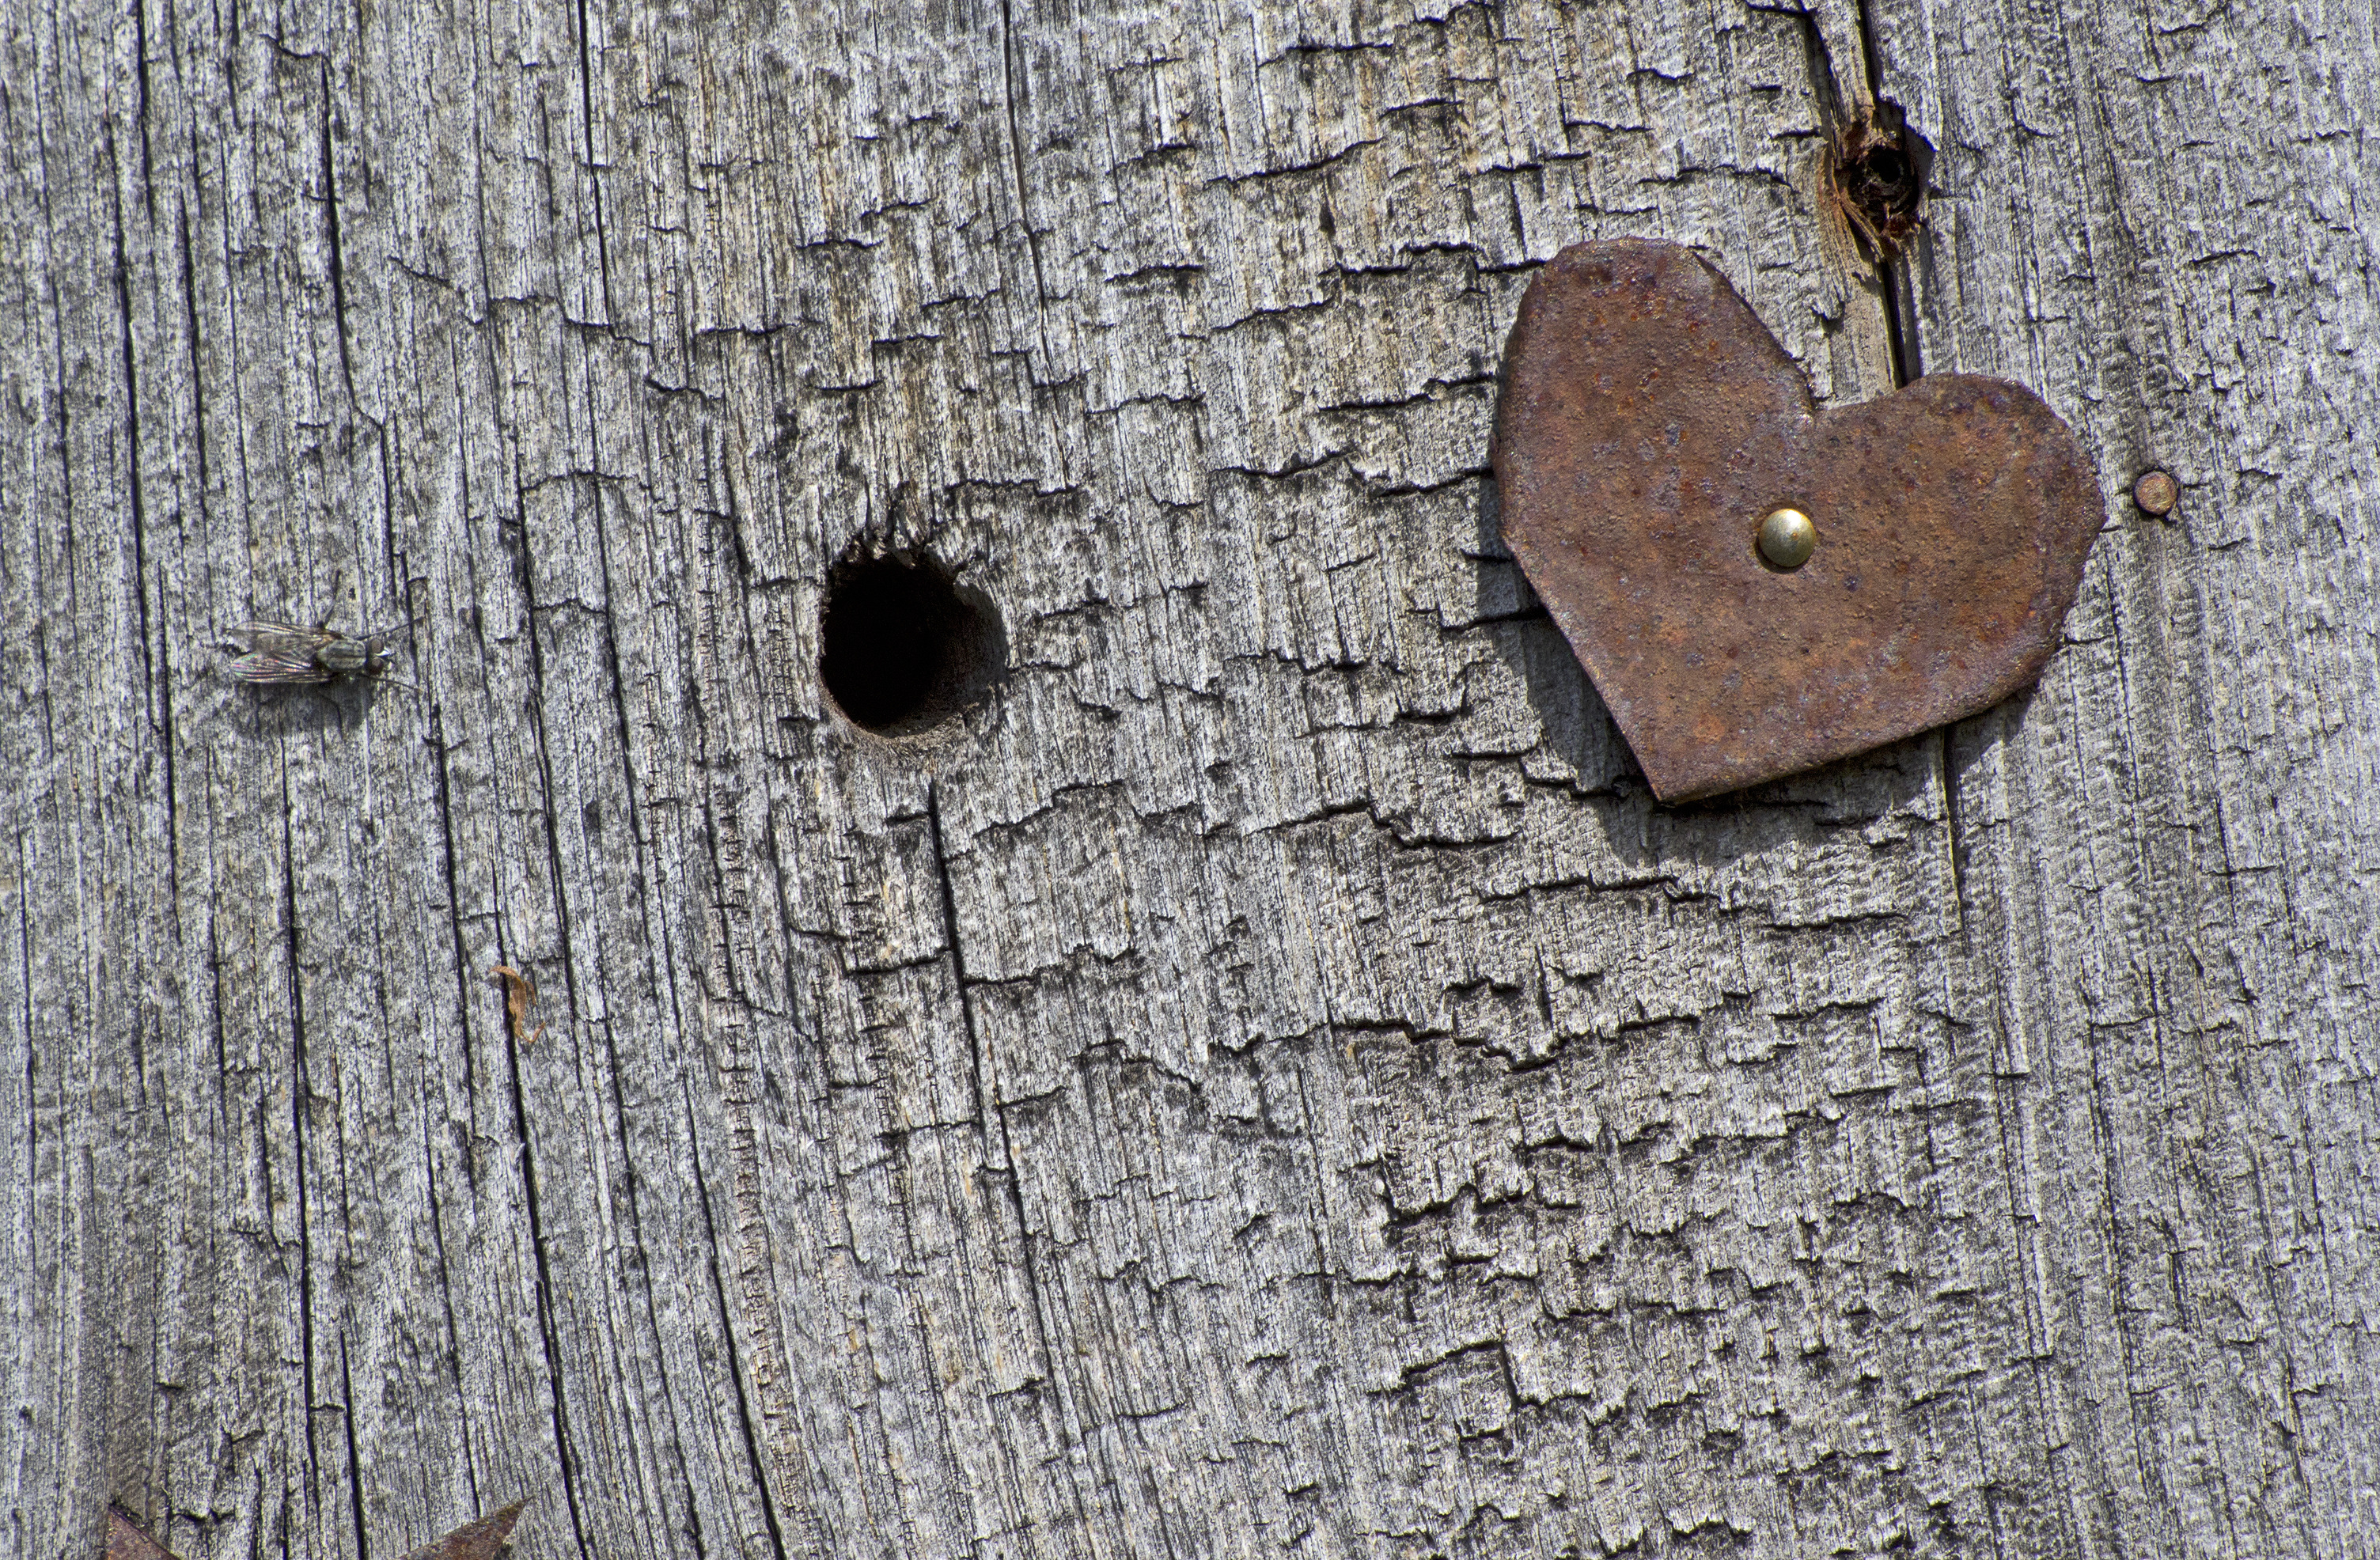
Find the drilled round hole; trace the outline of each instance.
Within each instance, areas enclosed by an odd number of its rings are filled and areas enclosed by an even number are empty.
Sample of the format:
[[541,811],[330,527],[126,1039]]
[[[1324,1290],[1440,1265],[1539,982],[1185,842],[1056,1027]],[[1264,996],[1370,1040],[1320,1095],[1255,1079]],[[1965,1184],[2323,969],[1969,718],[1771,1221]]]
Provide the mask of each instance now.
[[931,558],[892,557],[848,558],[832,572],[821,618],[820,677],[836,706],[856,725],[883,734],[902,735],[929,728],[977,701],[1006,670],[1006,640],[997,611],[980,593],[962,587]]

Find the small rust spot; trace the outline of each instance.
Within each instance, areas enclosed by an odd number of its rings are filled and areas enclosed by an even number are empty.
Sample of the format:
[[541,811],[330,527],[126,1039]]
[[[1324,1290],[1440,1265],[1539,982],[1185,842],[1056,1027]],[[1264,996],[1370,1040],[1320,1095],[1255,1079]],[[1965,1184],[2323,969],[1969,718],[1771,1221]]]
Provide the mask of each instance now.
[[2180,494],[2178,484],[2171,475],[2162,469],[2153,469],[2142,475],[2134,485],[2132,494],[2135,504],[2144,514],[2157,517],[2168,515],[2177,505]]
[[1896,260],[1922,225],[1925,188],[1932,160],[1931,145],[1907,127],[1901,107],[1890,100],[1877,100],[1872,111],[1863,106],[1848,122],[1829,127],[1829,176],[1837,202],[1875,259],[1887,262]]
[[[1492,450],[1506,542],[1590,674],[1661,801],[1707,796],[1825,764],[1980,711],[2034,682],[2053,649],[2104,514],[2098,482],[2070,429],[2035,394],[2010,381],[1957,373],[1925,377],[1881,401],[1820,411],[1801,371],[1719,272],[1683,248],[1633,238],[1569,248],[1531,282],[1511,335]],[[1797,569],[1780,570],[1748,544],[1766,516],[1787,506],[1810,517],[1821,540]]]
[[538,998],[537,988],[528,978],[511,966],[500,964],[492,968],[491,976],[503,979],[506,987],[506,1009],[512,1031],[525,1046],[533,1044],[546,1027],[541,1022],[533,1029],[528,1027],[528,1020]]

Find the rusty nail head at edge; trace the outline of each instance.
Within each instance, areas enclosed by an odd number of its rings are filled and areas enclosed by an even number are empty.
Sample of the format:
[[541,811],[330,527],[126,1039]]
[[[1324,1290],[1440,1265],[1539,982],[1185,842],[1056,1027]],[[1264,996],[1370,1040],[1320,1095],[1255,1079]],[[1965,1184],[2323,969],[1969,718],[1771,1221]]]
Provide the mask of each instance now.
[[[1581,660],[1662,802],[1705,797],[1817,767],[1981,711],[2034,682],[2054,648],[2104,514],[2098,481],[2070,429],[2033,392],[2000,379],[1934,374],[1867,405],[1819,410],[1802,371],[1715,267],[1678,245],[1624,238],[1568,248],[1530,283],[1510,339],[1492,446],[1506,542]],[[1823,519],[1826,543],[1791,573],[1767,566],[1744,538],[1745,515],[1767,516],[1788,494],[1793,508]]]
[[2141,476],[2134,486],[2132,495],[2136,506],[2143,513],[2155,517],[2163,517],[2173,510],[2179,500],[2179,487],[2175,478],[2163,469],[2151,469]]

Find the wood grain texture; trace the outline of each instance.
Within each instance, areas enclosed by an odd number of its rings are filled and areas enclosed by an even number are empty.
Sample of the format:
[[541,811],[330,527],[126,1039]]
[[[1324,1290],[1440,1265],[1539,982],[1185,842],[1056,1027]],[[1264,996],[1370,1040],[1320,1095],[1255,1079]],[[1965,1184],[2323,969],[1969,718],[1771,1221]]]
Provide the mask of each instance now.
[[[518,1498],[522,1557],[1689,1554],[2338,1555],[2380,1549],[2374,976],[2380,951],[2380,582],[2374,577],[2375,24],[2361,0],[2107,10],[1511,3],[1436,10],[550,5],[308,7],[63,0],[0,21],[0,763],[8,772],[0,967],[0,1549],[83,1560],[116,1500],[179,1555],[392,1556]],[[1637,233],[1694,245],[1720,266],[1834,405],[1882,392],[1900,363],[2019,379],[2074,424],[2108,489],[2111,519],[2042,690],[1954,730],[1733,799],[1661,808],[1500,545],[1485,454],[1504,333],[1533,269],[1570,241]],[[1014,666],[996,697],[933,737],[885,744],[841,723],[816,682],[821,582],[852,547],[929,550],[1002,610]],[[1937,147],[1935,223],[1894,279],[1864,267],[1820,190],[1823,104],[1868,91],[1869,67]],[[351,629],[413,618],[400,689],[261,697],[219,675],[237,623],[328,615]],[[2148,463],[2183,479],[2168,524],[2118,502]],[[543,1038],[516,1043],[495,964],[535,982]]]

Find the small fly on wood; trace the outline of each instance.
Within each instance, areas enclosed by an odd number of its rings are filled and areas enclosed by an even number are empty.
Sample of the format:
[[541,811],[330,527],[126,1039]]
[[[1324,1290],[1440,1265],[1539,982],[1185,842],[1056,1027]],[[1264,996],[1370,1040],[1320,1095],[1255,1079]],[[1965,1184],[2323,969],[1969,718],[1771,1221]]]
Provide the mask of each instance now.
[[225,670],[236,680],[257,684],[317,684],[385,679],[409,688],[414,686],[389,674],[395,651],[392,639],[394,629],[355,637],[325,627],[306,628],[270,621],[241,624],[231,632],[249,645],[249,652],[231,661]]

